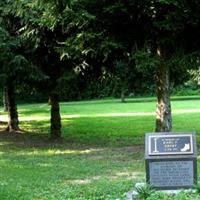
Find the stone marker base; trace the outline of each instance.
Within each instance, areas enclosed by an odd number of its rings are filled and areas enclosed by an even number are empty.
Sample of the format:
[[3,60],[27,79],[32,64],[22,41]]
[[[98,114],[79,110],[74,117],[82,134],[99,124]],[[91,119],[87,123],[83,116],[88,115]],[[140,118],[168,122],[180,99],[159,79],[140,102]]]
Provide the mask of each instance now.
[[[146,185],[146,183],[136,183],[134,188],[126,193],[126,200],[133,200],[137,199],[139,195],[137,191],[136,192],[136,188],[143,187],[147,186]],[[157,190],[157,191],[169,194],[177,194],[184,191],[184,192],[191,193],[196,193],[196,189],[179,189],[175,190]]]

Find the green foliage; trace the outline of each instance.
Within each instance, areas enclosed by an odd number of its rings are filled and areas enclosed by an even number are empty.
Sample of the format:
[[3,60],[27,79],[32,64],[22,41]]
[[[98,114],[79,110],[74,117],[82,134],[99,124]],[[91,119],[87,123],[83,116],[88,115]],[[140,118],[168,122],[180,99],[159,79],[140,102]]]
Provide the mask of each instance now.
[[169,195],[165,194],[167,193],[161,192],[155,191],[157,192],[153,192],[148,198],[147,196],[147,200],[162,200],[160,199],[165,200],[172,199],[173,197]]
[[[14,81],[18,84],[25,81],[30,80],[34,81],[36,80],[38,81],[44,79],[45,77],[32,63],[32,61],[27,59],[27,58],[24,51],[25,51],[23,42],[18,32],[19,27],[20,29],[20,24],[19,20],[15,14],[14,14],[12,8],[13,10],[14,2],[12,5],[12,3],[8,1],[4,1],[4,4],[0,5],[2,6],[0,10],[1,14],[1,18],[2,20],[0,26],[0,54],[1,72],[1,76],[4,77],[4,81],[1,81],[2,84],[5,83],[6,79],[11,79]],[[11,24],[14,23],[16,24]]]
[[199,95],[200,93],[199,89],[197,88],[195,87],[197,86],[184,85],[182,86],[180,86],[172,89],[172,95],[181,96],[186,96]]
[[194,84],[198,86],[200,85],[200,68],[196,69],[197,70],[193,69],[189,70],[190,77],[191,77],[190,81]]
[[194,188],[195,190],[196,188],[196,193],[199,194],[200,194],[200,184],[198,183],[197,183]]
[[141,50],[137,50],[133,56],[133,58],[135,61],[136,69],[139,71],[144,73],[150,71],[150,69],[156,70],[154,69],[159,65],[160,61],[160,60],[157,56],[153,55],[150,51],[150,48],[149,50],[147,49],[143,49]]
[[135,187],[135,189],[138,194],[139,199],[144,200],[148,199],[148,197],[150,197],[154,192],[155,194],[155,192],[151,186],[147,184],[143,186],[141,186]]
[[[64,90],[60,95],[65,99],[94,98],[104,96],[119,96],[120,85],[124,85],[128,95],[130,93],[141,94],[146,93],[150,94],[154,93],[154,80],[155,68],[160,64],[160,59],[156,54],[155,47],[158,42],[171,57],[165,61],[171,70],[171,80],[175,86],[188,79],[187,69],[197,65],[198,57],[198,50],[195,45],[186,34],[188,27],[195,31],[199,17],[197,11],[199,7],[194,0],[190,6],[184,2],[174,1],[151,1],[147,0],[143,2],[121,1],[99,1],[77,0],[65,1],[61,0],[57,1],[51,0],[52,1],[41,0],[31,1],[17,0],[3,5],[2,11],[6,16],[10,15],[15,18],[16,25],[14,28],[19,35],[18,39],[27,48],[23,49],[33,63],[49,78],[46,83],[50,89],[53,84],[58,91],[59,89],[59,84],[66,74],[76,73],[75,78],[61,85]],[[104,71],[107,73],[104,87],[100,86]],[[8,34],[2,29],[0,35],[4,37]],[[79,89],[75,86],[84,84],[84,88]],[[10,40],[16,51],[17,44]],[[15,58],[13,61],[17,63],[21,66],[25,62],[19,63]],[[0,44],[2,45],[6,44],[8,49],[8,41]],[[195,35],[195,44],[198,40]],[[17,58],[24,55],[18,54]],[[67,92],[70,97],[65,97]],[[93,79],[87,78],[90,76],[94,77]],[[82,77],[86,83],[80,80]],[[52,84],[50,80],[56,80]],[[37,73],[33,77],[38,77]],[[108,80],[110,76],[112,80]],[[31,69],[29,74],[32,74]]]

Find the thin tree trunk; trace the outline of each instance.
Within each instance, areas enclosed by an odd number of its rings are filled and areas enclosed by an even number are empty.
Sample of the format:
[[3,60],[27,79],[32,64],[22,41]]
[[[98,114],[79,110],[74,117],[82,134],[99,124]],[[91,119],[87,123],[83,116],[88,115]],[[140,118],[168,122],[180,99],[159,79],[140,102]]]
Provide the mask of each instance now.
[[4,112],[8,112],[8,102],[7,93],[7,89],[5,86],[3,89],[3,102],[4,108]]
[[19,130],[19,125],[18,114],[16,102],[15,95],[15,89],[14,84],[12,80],[8,80],[7,87],[7,94],[8,110],[8,125],[7,130],[10,132]]
[[157,101],[156,120],[156,132],[170,132],[172,128],[172,119],[171,112],[170,95],[170,91],[169,72],[169,68],[163,64],[157,68],[156,82],[157,84]]
[[121,90],[121,102],[123,103],[127,102],[125,100],[125,89],[123,87]]
[[60,108],[59,104],[58,95],[54,93],[51,93],[49,97],[49,99],[51,103],[51,137],[52,139],[56,139],[61,138],[61,123]]

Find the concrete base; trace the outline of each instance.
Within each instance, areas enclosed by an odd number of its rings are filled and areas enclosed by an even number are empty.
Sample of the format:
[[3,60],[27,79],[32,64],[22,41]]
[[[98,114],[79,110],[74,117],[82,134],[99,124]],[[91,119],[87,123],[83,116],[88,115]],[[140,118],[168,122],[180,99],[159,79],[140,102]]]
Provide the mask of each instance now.
[[[145,187],[146,183],[136,183],[134,188],[128,192],[126,194],[126,200],[133,200],[137,199],[139,195],[137,191],[136,192],[136,188],[143,187]],[[181,192],[192,193],[196,193],[196,190],[194,189],[179,189],[177,190],[158,190],[156,191],[162,192],[168,194],[177,194]]]

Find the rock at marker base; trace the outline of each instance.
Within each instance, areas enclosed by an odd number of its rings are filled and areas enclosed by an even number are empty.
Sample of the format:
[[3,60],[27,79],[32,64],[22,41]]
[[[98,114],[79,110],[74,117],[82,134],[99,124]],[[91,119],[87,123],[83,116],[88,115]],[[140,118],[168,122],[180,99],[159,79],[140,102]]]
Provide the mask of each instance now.
[[133,200],[137,198],[139,194],[138,193],[136,190],[136,188],[143,187],[145,187],[146,183],[142,183],[144,182],[140,183],[136,183],[134,188],[128,192],[126,194],[126,200]]
[[133,200],[137,198],[138,197],[138,193],[134,190],[127,192],[126,196],[126,200]]

